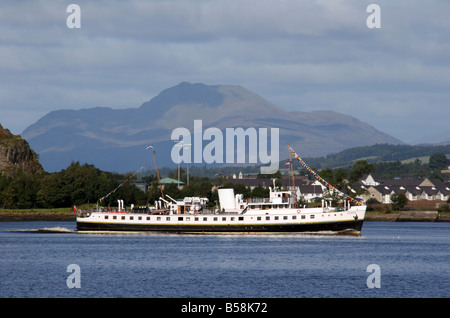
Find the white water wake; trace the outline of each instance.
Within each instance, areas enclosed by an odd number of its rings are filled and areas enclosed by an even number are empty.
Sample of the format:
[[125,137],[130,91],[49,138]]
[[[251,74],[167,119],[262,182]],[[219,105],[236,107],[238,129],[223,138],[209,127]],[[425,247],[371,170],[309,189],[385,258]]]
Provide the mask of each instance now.
[[45,227],[47,228],[31,229],[23,229],[9,230],[12,232],[23,232],[42,233],[76,233],[76,231],[63,227]]

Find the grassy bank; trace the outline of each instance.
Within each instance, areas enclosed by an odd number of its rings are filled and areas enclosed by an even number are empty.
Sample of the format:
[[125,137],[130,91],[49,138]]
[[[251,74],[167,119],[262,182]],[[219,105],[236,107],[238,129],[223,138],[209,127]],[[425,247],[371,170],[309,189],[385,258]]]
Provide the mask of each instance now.
[[367,211],[365,217],[365,221],[391,222],[404,222],[408,221],[413,222],[450,222],[450,213],[446,212],[445,213],[434,211],[397,211],[388,213],[384,212],[376,211]]
[[74,221],[75,217],[72,208],[61,208],[59,209],[36,209],[26,210],[4,209],[0,209],[0,221],[6,222],[9,221]]

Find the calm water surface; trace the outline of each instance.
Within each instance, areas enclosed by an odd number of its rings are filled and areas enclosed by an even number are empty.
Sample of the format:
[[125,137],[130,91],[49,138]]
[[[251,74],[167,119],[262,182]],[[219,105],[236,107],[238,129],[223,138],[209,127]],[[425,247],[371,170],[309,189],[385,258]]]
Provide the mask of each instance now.
[[[71,222],[0,222],[0,297],[77,297],[185,298],[244,298],[352,297],[402,297],[450,297],[450,223],[409,223],[365,222],[361,237],[298,235],[174,235],[152,234],[80,234],[75,232],[75,224]],[[69,288],[66,281],[73,272],[66,270],[70,264],[79,265],[81,288]],[[368,277],[373,273],[366,271],[371,263],[380,267],[380,288],[369,288],[367,284]],[[73,231],[68,233],[41,233],[28,230],[61,227]]]

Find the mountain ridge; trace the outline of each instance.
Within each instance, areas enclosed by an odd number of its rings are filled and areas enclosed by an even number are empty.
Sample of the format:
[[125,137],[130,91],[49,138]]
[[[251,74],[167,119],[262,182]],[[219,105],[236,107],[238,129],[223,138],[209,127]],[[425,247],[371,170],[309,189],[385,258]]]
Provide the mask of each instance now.
[[22,135],[39,154],[43,165],[47,171],[57,171],[66,167],[73,161],[88,162],[103,170],[123,172],[133,170],[141,166],[143,162],[149,162],[148,153],[143,151],[148,144],[153,144],[158,153],[158,166],[175,166],[169,155],[174,144],[171,138],[171,133],[175,128],[184,127],[193,133],[193,124],[196,119],[202,120],[203,129],[214,127],[221,129],[237,127],[248,128],[280,128],[280,160],[288,156],[284,147],[289,143],[300,152],[309,157],[326,155],[348,148],[379,143],[401,144],[401,141],[378,130],[354,117],[331,111],[315,111],[311,112],[287,111],[241,86],[233,85],[206,85],[202,83],[194,84],[184,82],[164,90],[152,99],[143,103],[137,108],[117,109],[98,107],[76,110],[57,110],[49,113],[25,129]]

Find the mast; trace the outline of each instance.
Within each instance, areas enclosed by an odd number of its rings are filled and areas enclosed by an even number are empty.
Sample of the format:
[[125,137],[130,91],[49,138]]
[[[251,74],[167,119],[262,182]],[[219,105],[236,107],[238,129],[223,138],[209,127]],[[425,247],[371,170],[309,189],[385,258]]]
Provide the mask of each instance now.
[[157,174],[158,180],[160,187],[162,198],[164,198],[163,188],[161,182],[159,173],[157,165],[155,153],[154,148],[152,145],[150,145],[145,148],[147,149],[151,148],[154,160],[156,170]]
[[297,209],[298,207],[297,193],[296,189],[295,184],[295,179],[294,175],[292,162],[291,153],[290,149],[291,149],[289,145],[288,146],[289,156],[291,172],[292,179],[294,192],[295,198],[295,204]]

